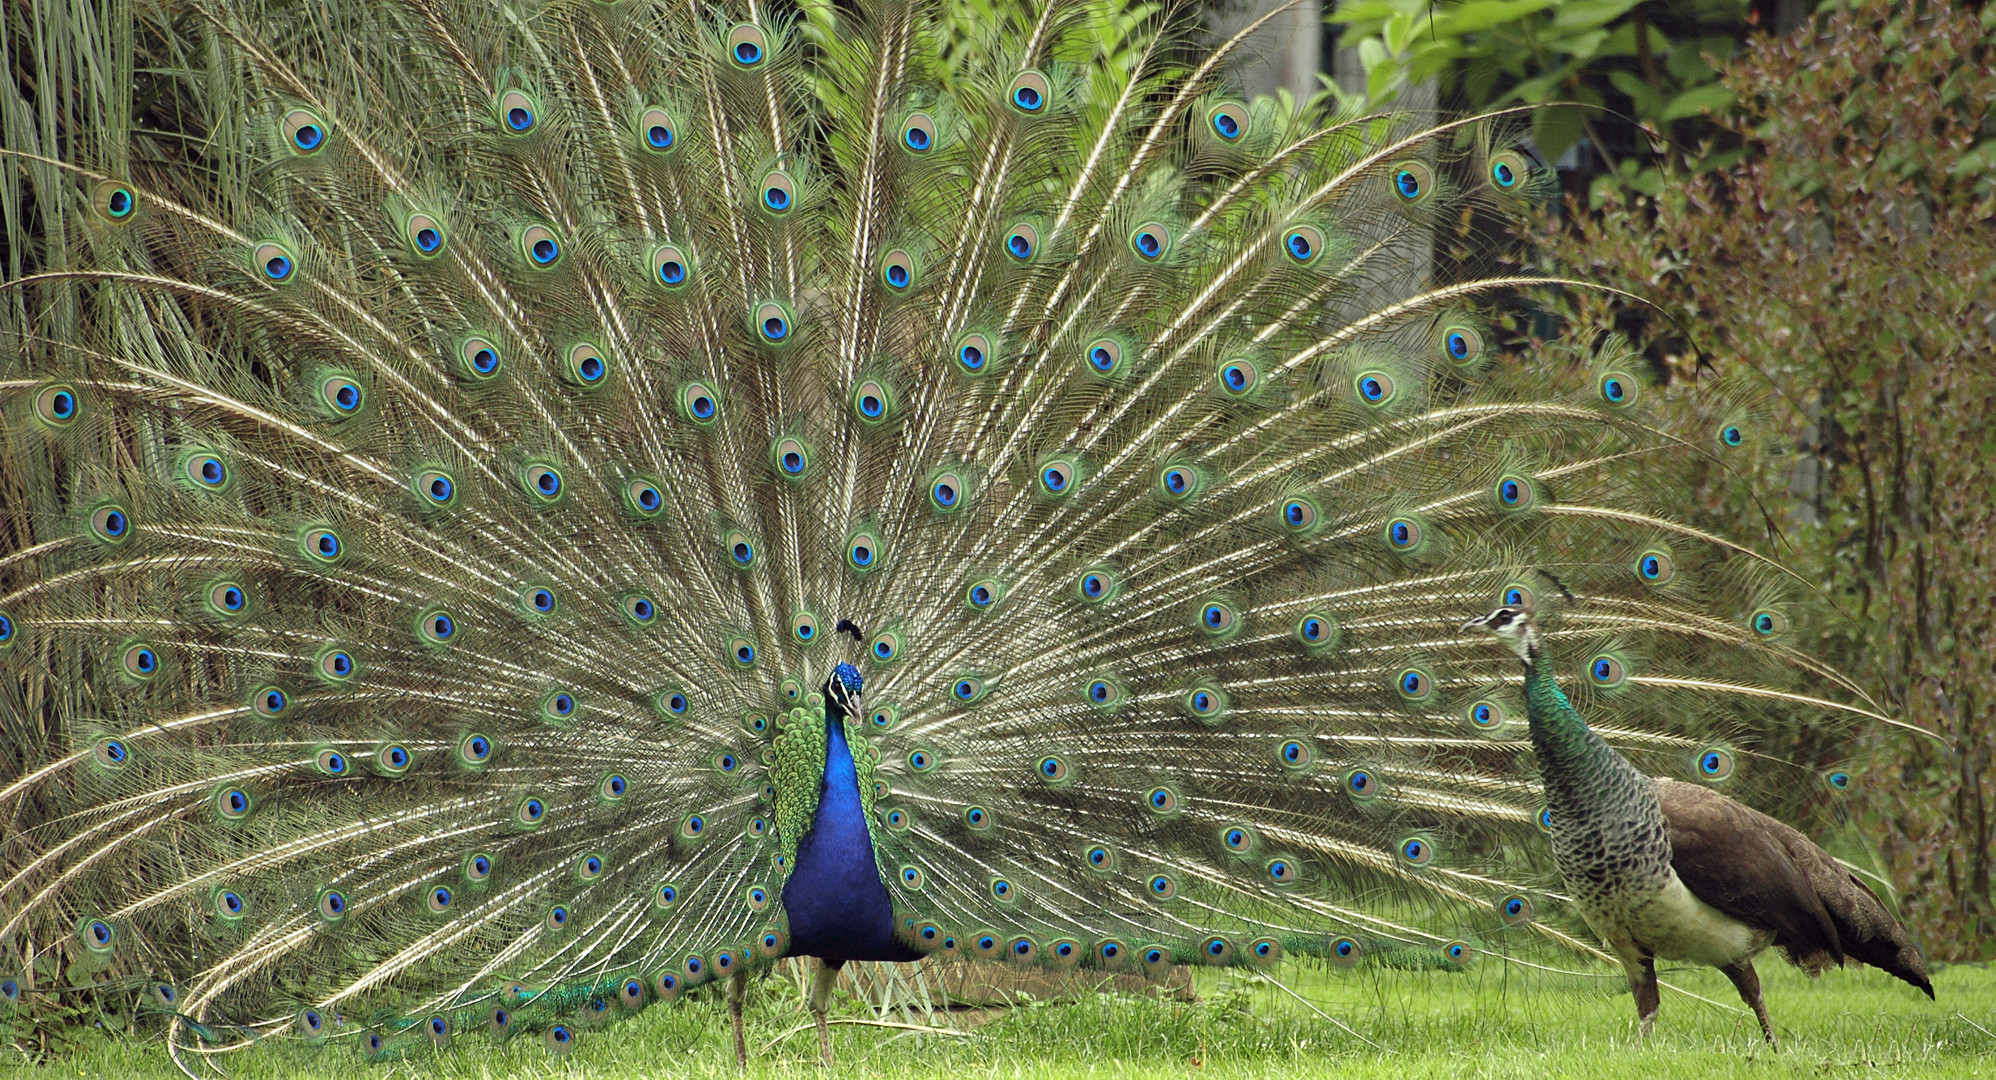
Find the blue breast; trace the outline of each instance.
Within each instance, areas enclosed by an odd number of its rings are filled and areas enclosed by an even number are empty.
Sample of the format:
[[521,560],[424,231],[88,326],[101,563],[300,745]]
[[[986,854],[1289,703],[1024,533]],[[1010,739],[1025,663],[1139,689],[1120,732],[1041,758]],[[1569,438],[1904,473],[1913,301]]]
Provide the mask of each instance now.
[[800,839],[792,871],[781,892],[791,934],[790,955],[812,955],[837,963],[852,960],[912,961],[921,956],[894,938],[892,905],[886,888],[880,879],[861,802],[856,770],[839,711],[828,710],[828,755],[817,815],[810,830]]

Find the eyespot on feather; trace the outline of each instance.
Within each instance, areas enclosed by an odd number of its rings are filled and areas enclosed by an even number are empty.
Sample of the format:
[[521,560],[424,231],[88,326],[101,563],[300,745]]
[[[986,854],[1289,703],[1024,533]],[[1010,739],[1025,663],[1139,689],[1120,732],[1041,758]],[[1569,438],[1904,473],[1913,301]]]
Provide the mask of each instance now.
[[534,225],[522,230],[519,239],[519,248],[528,266],[537,269],[550,269],[558,265],[565,253],[560,239],[552,229],[543,225]]
[[925,112],[916,112],[910,114],[902,123],[900,144],[906,152],[916,155],[925,155],[935,149],[938,139],[938,129],[934,118]]
[[760,27],[747,23],[735,25],[730,31],[724,43],[725,52],[730,62],[741,70],[752,70],[767,66],[770,53],[770,46],[767,36]]
[[657,155],[665,155],[677,148],[679,142],[678,127],[671,115],[661,108],[654,106],[645,109],[640,113],[636,125],[636,132],[639,146],[647,152]]
[[1223,145],[1237,144],[1251,132],[1251,112],[1245,104],[1237,101],[1221,101],[1210,107],[1205,114],[1204,132],[1211,138]]
[[294,107],[284,112],[279,125],[285,147],[293,154],[300,157],[308,157],[318,154],[326,147],[331,128],[315,111],[302,107]]
[[1035,70],[1026,70],[1014,77],[1006,89],[1006,100],[1017,112],[1030,116],[1047,113],[1051,97],[1050,84],[1044,75]]
[[98,218],[110,224],[124,224],[136,217],[139,206],[135,188],[121,181],[105,180],[93,185],[90,197],[91,208]]

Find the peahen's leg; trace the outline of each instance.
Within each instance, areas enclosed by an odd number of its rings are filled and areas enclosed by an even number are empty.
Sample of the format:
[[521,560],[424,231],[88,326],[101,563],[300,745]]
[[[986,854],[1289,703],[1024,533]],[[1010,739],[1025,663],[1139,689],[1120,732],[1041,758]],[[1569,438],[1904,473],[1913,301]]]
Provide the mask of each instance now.
[[747,1063],[747,1057],[744,1026],[744,1011],[747,988],[747,972],[745,967],[739,967],[730,975],[728,987],[728,1002],[735,1052],[738,1068],[745,1071]]
[[1660,1005],[1660,995],[1653,957],[1644,956],[1635,964],[1623,961],[1639,1016],[1641,1036],[1646,1039],[1651,1033]]
[[1771,1047],[1779,1048],[1764,1001],[1757,972],[1749,958],[1731,966],[1721,968],[1735,986],[1744,1002],[1751,1007],[1758,1019],[1766,1039]]
[[829,961],[821,960],[810,989],[809,1007],[816,1022],[822,1065],[828,1068],[834,1063],[827,1019],[827,1013],[831,996],[843,961]]

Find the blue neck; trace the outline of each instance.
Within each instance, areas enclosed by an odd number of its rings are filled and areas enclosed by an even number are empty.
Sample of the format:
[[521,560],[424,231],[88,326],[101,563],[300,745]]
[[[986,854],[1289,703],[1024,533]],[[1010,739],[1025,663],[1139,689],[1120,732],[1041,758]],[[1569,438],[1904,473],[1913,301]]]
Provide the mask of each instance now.
[[781,892],[791,935],[790,955],[813,955],[835,964],[850,960],[912,961],[920,956],[894,938],[892,904],[878,873],[869,830],[864,816],[854,761],[846,739],[842,712],[835,706],[827,709],[828,751],[818,810],[810,830],[799,840],[793,869]]

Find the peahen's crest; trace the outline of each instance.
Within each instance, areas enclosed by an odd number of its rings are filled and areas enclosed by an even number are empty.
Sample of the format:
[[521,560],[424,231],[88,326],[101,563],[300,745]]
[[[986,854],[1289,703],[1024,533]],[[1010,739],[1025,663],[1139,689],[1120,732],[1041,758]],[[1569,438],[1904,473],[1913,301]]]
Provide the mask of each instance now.
[[[1788,764],[1798,731],[1873,717],[1863,695],[1796,640],[1783,574],[1742,546],[1681,523],[1687,464],[1714,474],[1760,439],[1738,394],[1685,430],[1633,355],[1499,354],[1488,306],[1544,278],[1482,275],[1503,221],[1557,184],[1499,118],[1310,120],[1229,92],[1218,53],[1193,65],[1151,30],[1105,62],[1074,3],[952,43],[928,6],[876,1],[794,17],[625,0],[617,3],[408,3],[298,8],[204,5],[204,45],[149,66],[135,126],[120,99],[10,147],[6,166],[32,198],[11,229],[0,373],[0,704],[11,748],[0,767],[0,973],[28,987],[133,975],[174,993],[177,1043],[363,1037],[382,1049],[459,1032],[540,1030],[635,1009],[791,951],[800,904],[841,949],[1122,970],[1392,955],[1457,966],[1476,954],[1584,950],[1549,874],[1514,662],[1459,632],[1465,615],[1534,598],[1547,569],[1589,600],[1546,625],[1598,730],[1646,769],[1724,784],[1777,810],[1836,792]],[[823,886],[829,865],[876,875],[880,903],[851,916]]]

